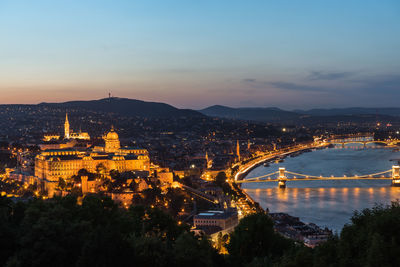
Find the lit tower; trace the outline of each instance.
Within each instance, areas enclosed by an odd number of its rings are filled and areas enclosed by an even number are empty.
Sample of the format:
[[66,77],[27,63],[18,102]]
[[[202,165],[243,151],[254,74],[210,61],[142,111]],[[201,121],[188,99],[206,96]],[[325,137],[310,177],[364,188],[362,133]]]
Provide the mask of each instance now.
[[68,119],[68,113],[66,113],[66,117],[64,125],[64,137],[65,139],[69,139],[70,137],[70,125]]
[[286,175],[286,171],[284,167],[280,167],[279,169],[278,186],[280,188],[286,188],[286,182],[287,178]]
[[392,186],[394,186],[399,187],[400,185],[400,166],[396,165],[397,166],[392,166]]
[[240,161],[240,147],[239,142],[237,139],[236,150],[236,154],[238,158],[238,161]]
[[207,165],[207,169],[211,168],[212,166],[212,162],[209,158],[208,156],[208,152],[206,151],[205,157]]

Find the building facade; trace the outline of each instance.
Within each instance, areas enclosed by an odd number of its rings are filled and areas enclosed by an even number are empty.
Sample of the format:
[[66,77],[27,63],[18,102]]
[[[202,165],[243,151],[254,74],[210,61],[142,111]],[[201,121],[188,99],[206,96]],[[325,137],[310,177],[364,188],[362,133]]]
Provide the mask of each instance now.
[[86,140],[90,140],[90,135],[86,132],[73,132],[70,128],[70,126],[68,118],[68,113],[66,113],[66,116],[64,126],[64,139],[75,139]]
[[78,174],[79,170],[84,169],[92,173],[108,174],[112,170],[117,170],[121,172],[138,170],[143,171],[150,171],[150,161],[147,150],[125,147],[121,149],[118,134],[112,129],[104,138],[105,142],[105,146],[96,149],[83,151],[72,148],[65,149],[45,150],[35,157],[35,175],[43,184],[49,195],[51,196],[55,188],[58,184],[59,178],[67,180],[73,176]]
[[195,228],[199,228],[212,226],[219,227],[223,230],[235,227],[238,223],[238,216],[236,211],[207,211],[194,216],[193,220]]

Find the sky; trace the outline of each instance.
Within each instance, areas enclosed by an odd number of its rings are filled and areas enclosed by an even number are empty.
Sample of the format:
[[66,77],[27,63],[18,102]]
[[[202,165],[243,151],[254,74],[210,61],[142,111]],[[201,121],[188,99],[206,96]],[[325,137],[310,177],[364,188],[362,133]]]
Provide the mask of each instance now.
[[396,0],[290,0],[203,0],[199,1],[151,0],[142,1],[102,0],[34,0],[0,0],[0,103],[34,103],[107,98],[109,91],[114,96],[168,103],[178,107],[198,109],[217,104],[238,107],[262,106],[289,109],[327,108],[359,106],[372,107],[400,107],[400,1]]

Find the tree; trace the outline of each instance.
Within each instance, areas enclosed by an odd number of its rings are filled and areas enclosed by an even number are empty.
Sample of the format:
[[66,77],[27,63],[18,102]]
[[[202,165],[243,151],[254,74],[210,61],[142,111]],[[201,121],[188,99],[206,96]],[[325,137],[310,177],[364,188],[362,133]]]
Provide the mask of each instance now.
[[82,252],[78,260],[77,266],[83,267],[86,266],[102,266],[106,267],[111,266],[132,266],[131,257],[132,250],[128,241],[124,239],[119,229],[111,225],[99,225],[94,229],[92,230],[86,239],[82,247]]
[[185,196],[182,191],[181,189],[176,189],[170,188],[167,193],[166,196],[167,199],[164,201],[169,201],[170,203],[169,207],[170,207],[171,214],[175,216],[181,211],[184,206]]
[[400,206],[399,202],[395,202],[390,206],[377,206],[371,209],[365,209],[361,212],[356,212],[351,219],[351,224],[345,226],[341,232],[338,244],[338,251],[339,261],[341,265],[365,266],[395,266],[400,260]]
[[213,254],[217,252],[211,248],[209,241],[205,238],[196,239],[192,234],[188,233],[182,233],[178,238],[175,243],[173,251],[173,254],[176,260],[175,262],[176,266],[190,266],[194,267],[199,266],[199,267],[208,266],[213,266]]
[[16,231],[19,224],[19,220],[13,220],[13,207],[12,203],[10,199],[6,197],[0,196],[0,256],[0,265],[4,266],[8,258],[12,256],[17,246],[17,233]]
[[96,174],[101,177],[103,177],[106,172],[106,168],[103,163],[101,163],[97,165],[96,168]]
[[58,183],[58,187],[63,190],[65,189],[66,185],[66,184],[65,180],[61,177],[60,176]]
[[110,171],[110,175],[113,180],[119,179],[120,178],[120,174],[118,170],[113,169],[113,170]]
[[216,177],[215,180],[215,184],[221,187],[226,183],[226,179],[227,179],[225,172],[219,172]]
[[134,236],[130,238],[130,244],[134,253],[134,260],[132,266],[173,266],[173,256],[170,251],[166,243],[154,236],[145,237],[143,236]]
[[397,201],[389,206],[376,206],[371,209],[365,209],[360,212],[355,212],[351,219],[351,223],[343,227],[340,236],[334,236],[324,243],[311,250],[302,247],[298,247],[291,251],[287,251],[282,259],[279,263],[280,266],[342,266],[397,266],[400,261],[400,206]]
[[260,213],[256,214],[253,214],[243,218],[230,236],[230,243],[226,246],[231,258],[231,264],[239,266],[245,263],[250,263],[255,258],[263,258],[267,257],[271,262],[283,255],[283,251],[287,250],[293,247],[294,245],[293,241],[286,239],[274,231],[273,226],[273,222],[267,214]]

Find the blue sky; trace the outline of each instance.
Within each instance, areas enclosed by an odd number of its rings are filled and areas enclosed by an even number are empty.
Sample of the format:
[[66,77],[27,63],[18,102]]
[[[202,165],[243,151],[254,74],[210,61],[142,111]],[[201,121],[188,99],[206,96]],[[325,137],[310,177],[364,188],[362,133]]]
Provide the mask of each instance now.
[[315,1],[299,0],[255,1],[167,1],[100,1],[34,1],[0,0],[0,103],[36,103],[44,101],[63,101],[81,99],[96,99],[106,97],[110,90],[114,96],[164,102],[180,107],[200,108],[215,104],[234,106],[276,106],[289,109],[298,108],[365,106],[376,107],[399,106],[400,88],[400,1],[377,0]]

